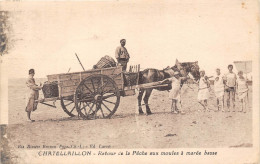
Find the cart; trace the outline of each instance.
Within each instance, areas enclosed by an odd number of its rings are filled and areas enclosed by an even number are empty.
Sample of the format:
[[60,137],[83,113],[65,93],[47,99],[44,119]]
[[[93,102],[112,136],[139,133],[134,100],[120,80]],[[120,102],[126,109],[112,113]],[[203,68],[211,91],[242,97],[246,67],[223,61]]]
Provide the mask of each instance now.
[[[163,86],[160,82],[156,82],[138,85],[139,77],[140,66],[133,68],[139,68],[135,71],[127,72],[127,73],[122,71],[122,66],[108,68],[96,69],[79,72],[56,74],[51,75],[47,75],[48,83],[57,82],[58,86],[58,92],[57,97],[50,97],[35,101],[51,106],[56,107],[55,102],[60,99],[61,106],[65,113],[72,117],[74,116],[78,116],[85,119],[110,118],[116,111],[119,105],[121,96],[129,96],[134,95],[136,89],[147,88],[153,88]],[[135,83],[129,83],[126,85],[128,79],[126,79],[126,75],[134,75],[138,78],[135,78]],[[51,105],[45,102],[49,102],[52,101],[54,105]]]

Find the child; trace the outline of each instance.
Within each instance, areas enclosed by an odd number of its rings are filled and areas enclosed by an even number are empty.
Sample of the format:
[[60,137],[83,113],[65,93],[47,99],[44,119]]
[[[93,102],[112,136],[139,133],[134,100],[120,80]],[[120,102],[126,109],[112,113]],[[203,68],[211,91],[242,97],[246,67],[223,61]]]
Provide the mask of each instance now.
[[209,97],[209,91],[210,83],[208,79],[205,75],[205,71],[203,70],[201,70],[200,73],[199,85],[198,98],[199,103],[203,106],[204,110],[205,111],[209,111],[208,108],[207,100]]
[[239,78],[237,80],[237,91],[238,97],[241,103],[242,107],[241,111],[239,112],[242,112],[246,113],[248,101],[248,89],[249,91],[246,79],[243,77],[243,73],[244,72],[240,71],[238,73]]
[[214,84],[214,89],[215,95],[217,99],[217,101],[218,111],[219,111],[221,107],[221,111],[224,112],[225,112],[224,109],[224,84],[223,77],[221,75],[219,67],[218,69],[217,67],[216,72],[217,76],[215,77]]
[[[186,79],[186,77],[180,77],[180,73],[178,72],[174,72],[174,76],[170,78],[163,80],[162,83],[166,82],[167,81],[171,82],[172,84],[172,88],[169,93],[169,98],[172,100],[171,111],[176,114],[178,113],[178,111],[183,114],[184,114],[184,113],[181,108],[180,91],[181,93],[181,81]],[[180,107],[178,110],[177,106],[177,104],[178,102]]]

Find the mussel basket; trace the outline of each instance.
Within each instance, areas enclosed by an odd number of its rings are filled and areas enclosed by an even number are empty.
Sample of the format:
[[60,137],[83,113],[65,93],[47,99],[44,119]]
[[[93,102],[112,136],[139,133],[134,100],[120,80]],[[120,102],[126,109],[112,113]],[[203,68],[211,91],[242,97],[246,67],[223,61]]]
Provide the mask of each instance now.
[[48,98],[57,97],[59,96],[58,83],[59,82],[45,82],[42,89],[44,96],[44,98]]

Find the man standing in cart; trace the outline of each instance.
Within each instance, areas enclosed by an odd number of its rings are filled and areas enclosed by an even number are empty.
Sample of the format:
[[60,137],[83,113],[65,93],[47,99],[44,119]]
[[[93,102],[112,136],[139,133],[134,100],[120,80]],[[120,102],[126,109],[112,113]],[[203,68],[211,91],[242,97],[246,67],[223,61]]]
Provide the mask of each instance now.
[[121,46],[117,47],[116,51],[115,52],[115,58],[117,59],[118,65],[119,63],[122,67],[123,65],[123,71],[126,71],[128,60],[129,62],[130,55],[128,53],[127,49],[125,47],[126,41],[125,39],[121,39],[120,42]]
[[34,69],[30,69],[29,72],[29,76],[26,82],[28,89],[26,99],[26,106],[25,110],[27,113],[28,121],[34,122],[36,120],[33,120],[30,118],[31,114],[31,112],[36,110],[37,108],[38,103],[34,101],[37,100],[38,100],[39,96],[39,90],[43,89],[42,88],[41,83],[40,86],[36,85],[35,81],[33,77],[34,77],[35,73]]

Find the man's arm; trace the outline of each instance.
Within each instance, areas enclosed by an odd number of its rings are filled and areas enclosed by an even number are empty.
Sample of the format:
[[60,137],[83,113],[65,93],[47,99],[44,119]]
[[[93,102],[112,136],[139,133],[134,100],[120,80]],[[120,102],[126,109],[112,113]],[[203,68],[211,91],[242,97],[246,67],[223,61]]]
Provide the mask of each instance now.
[[34,80],[30,79],[27,81],[28,88],[29,87],[34,90],[40,90],[43,88],[41,86],[37,86],[33,81]]
[[227,82],[227,76],[228,75],[224,74],[223,78],[223,82],[226,86]]
[[120,47],[117,47],[115,53],[115,58],[118,60],[120,56],[121,51]]
[[130,57],[130,56],[128,52],[126,48],[126,51],[128,56],[127,61],[129,61]]
[[167,83],[172,82],[172,78],[167,78],[163,80],[162,79],[161,84],[163,83]]
[[221,79],[218,80],[222,80],[223,84],[225,84],[224,80],[224,76],[221,76]]
[[234,79],[235,77],[235,87],[234,88],[235,92],[236,92],[238,85],[237,84],[237,80],[236,73]]

